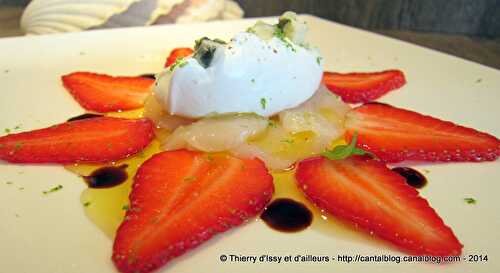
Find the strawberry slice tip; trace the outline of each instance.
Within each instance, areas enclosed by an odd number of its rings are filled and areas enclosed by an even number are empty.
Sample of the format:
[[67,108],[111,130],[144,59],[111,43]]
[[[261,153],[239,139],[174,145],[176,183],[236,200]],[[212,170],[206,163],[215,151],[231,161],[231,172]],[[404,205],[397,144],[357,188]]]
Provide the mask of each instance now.
[[404,160],[453,162],[460,161],[466,161],[475,162],[496,160],[500,154],[500,140],[491,135],[469,128],[411,111],[394,107],[386,104],[371,103],[354,108],[346,114],[346,138],[349,142],[354,133],[359,132],[357,146],[374,154],[385,162],[399,162]]
[[63,84],[66,88],[82,107],[90,111],[100,112],[100,113],[126,110],[130,110],[142,107],[147,97],[151,94],[150,87],[154,83],[154,79],[143,77],[124,77],[126,76],[117,77],[89,72],[76,72],[62,76],[62,80]]
[[389,92],[403,86],[406,82],[403,72],[399,70],[385,70],[387,71],[375,72],[370,72],[362,73],[358,72],[348,73],[324,72],[323,78],[323,82],[330,91],[341,97],[344,102],[351,103],[363,103],[372,101],[377,99]]
[[185,47],[179,47],[181,48],[176,48],[171,51],[168,57],[164,66],[164,67],[168,67],[175,63],[177,60],[177,59],[186,57],[194,53],[193,49]]
[[225,154],[208,154],[192,151],[178,150],[159,153],[146,161],[139,169],[135,177],[130,199],[130,206],[125,218],[118,230],[114,243],[112,259],[119,270],[126,273],[145,273],[157,269],[174,258],[199,245],[217,234],[239,225],[262,211],[274,192],[272,178],[262,161],[255,159],[241,159]]
[[451,230],[430,206],[426,200],[421,197],[415,189],[408,185],[403,177],[387,168],[384,164],[379,161],[360,156],[353,156],[346,159],[338,160],[330,160],[318,157],[301,161],[297,167],[296,178],[299,187],[314,204],[335,216],[352,223],[363,230],[390,242],[404,251],[413,255],[423,255],[444,256],[457,255],[461,253],[462,246]]
[[0,138],[0,159],[14,163],[59,163],[64,164],[90,162],[106,162],[125,158],[140,151],[150,143],[154,136],[154,125],[149,119],[136,119],[138,120],[106,117],[97,117],[95,118],[72,121],[46,128],[4,136]]

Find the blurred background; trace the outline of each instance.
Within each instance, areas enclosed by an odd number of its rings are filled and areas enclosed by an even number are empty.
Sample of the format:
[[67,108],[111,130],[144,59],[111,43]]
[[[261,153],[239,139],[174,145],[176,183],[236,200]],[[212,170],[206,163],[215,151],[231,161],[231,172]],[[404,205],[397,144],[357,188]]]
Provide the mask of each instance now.
[[[364,29],[442,51],[454,55],[500,69],[500,0],[234,0],[240,7],[243,13],[240,12],[238,7],[230,6],[225,7],[230,10],[224,14],[220,10],[217,16],[200,16],[204,12],[208,14],[217,8],[224,10],[224,6],[216,7],[220,1],[212,0],[172,0],[172,14],[176,13],[177,17],[167,16],[158,21],[169,23],[196,21],[203,21],[215,19],[233,19],[239,17],[253,17],[278,15],[287,10],[292,10],[298,13],[306,13],[311,14],[340,23]],[[29,4],[30,0],[0,0],[0,37],[6,37],[24,35],[24,31],[20,28],[20,19],[25,7]],[[105,26],[121,26],[123,19],[117,23],[109,23]],[[190,10],[188,5],[199,5],[199,10]],[[183,13],[190,13],[189,16],[178,16]],[[78,0],[67,0],[74,2]]]

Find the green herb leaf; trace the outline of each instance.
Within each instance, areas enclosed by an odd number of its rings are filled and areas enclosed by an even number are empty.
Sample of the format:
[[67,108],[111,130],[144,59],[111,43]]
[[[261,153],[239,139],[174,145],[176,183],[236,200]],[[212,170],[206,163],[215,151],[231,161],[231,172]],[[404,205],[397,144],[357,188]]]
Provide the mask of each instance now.
[[186,65],[187,63],[184,59],[184,58],[180,57],[182,58],[177,58],[175,62],[169,67],[169,69],[171,72],[175,70],[176,67],[182,67]]
[[275,26],[275,28],[274,35],[284,43],[286,47],[293,51],[294,52],[296,52],[296,50],[289,39],[285,34],[283,30],[283,29],[278,26]]
[[47,194],[55,192],[60,190],[64,187],[62,185],[58,185],[46,191],[43,191],[43,194]]
[[476,204],[477,202],[474,198],[470,197],[466,197],[468,198],[464,198],[464,201],[468,204]]
[[266,109],[266,106],[267,102],[265,98],[261,98],[260,101],[260,102],[262,109]]
[[122,206],[122,210],[129,210],[129,206],[130,205],[126,204]]
[[223,45],[227,44],[224,40],[217,38],[216,38],[212,40],[215,42]]
[[200,38],[196,40],[195,39],[195,44],[194,49],[195,51],[198,50],[198,49],[201,45],[204,40],[210,40],[209,38],[205,36],[205,37]]
[[277,27],[283,31],[286,25],[286,24],[291,23],[291,19],[290,18],[280,17],[278,22]]
[[193,58],[202,66],[207,69],[210,65],[214,56],[216,50],[221,44],[225,44],[225,42],[219,39],[212,40],[206,37],[203,37],[195,42],[195,49],[193,54]]
[[353,155],[370,155],[374,156],[372,154],[368,152],[358,148],[356,148],[357,138],[357,132],[355,132],[349,145],[339,145],[337,146],[332,150],[321,153],[322,156],[327,158],[331,160],[339,160],[347,158]]
[[283,29],[278,26],[275,27],[274,35],[278,38],[283,41],[285,38],[286,37],[284,32]]
[[317,64],[320,65],[321,63],[322,57],[320,56],[319,55],[316,59]]

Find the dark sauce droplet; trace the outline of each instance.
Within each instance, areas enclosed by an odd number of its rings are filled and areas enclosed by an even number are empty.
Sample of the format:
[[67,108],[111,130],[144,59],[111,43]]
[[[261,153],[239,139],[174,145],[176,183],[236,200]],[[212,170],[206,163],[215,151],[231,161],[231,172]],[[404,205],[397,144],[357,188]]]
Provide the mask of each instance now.
[[77,116],[71,118],[67,120],[68,122],[73,121],[92,118],[102,117],[102,115],[98,114],[87,113]]
[[267,207],[260,217],[268,226],[276,230],[284,232],[297,232],[305,229],[312,224],[313,213],[303,204],[294,200],[286,198],[280,198],[275,200],[270,204]]
[[129,166],[125,164],[118,166],[108,166],[100,168],[94,171],[88,176],[83,177],[87,183],[90,188],[108,188],[116,186],[122,183],[128,179],[128,175],[125,169]]
[[141,77],[153,79],[157,79],[155,77],[155,74],[151,73],[145,73],[147,74],[142,74],[138,76]]
[[407,167],[396,167],[391,169],[396,172],[405,178],[407,183],[408,184],[413,187],[419,189],[423,187],[427,184],[427,180],[424,175],[417,171],[417,170]]
[[377,105],[388,106],[392,106],[389,104],[375,101],[373,101],[369,102],[363,103],[363,105]]

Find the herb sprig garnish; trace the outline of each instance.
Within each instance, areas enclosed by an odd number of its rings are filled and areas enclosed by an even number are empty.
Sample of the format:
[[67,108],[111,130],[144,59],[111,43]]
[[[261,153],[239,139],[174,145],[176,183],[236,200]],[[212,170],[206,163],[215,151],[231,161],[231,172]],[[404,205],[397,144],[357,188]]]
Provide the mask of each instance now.
[[356,148],[357,138],[357,132],[355,132],[351,140],[350,144],[346,145],[340,145],[336,146],[333,150],[329,150],[322,153],[321,154],[322,156],[327,158],[331,160],[339,160],[347,158],[353,155],[368,155],[373,156],[373,154],[358,148]]
[[468,204],[472,204],[473,205],[477,203],[476,199],[471,197],[467,197],[465,199],[464,197],[464,201]]

